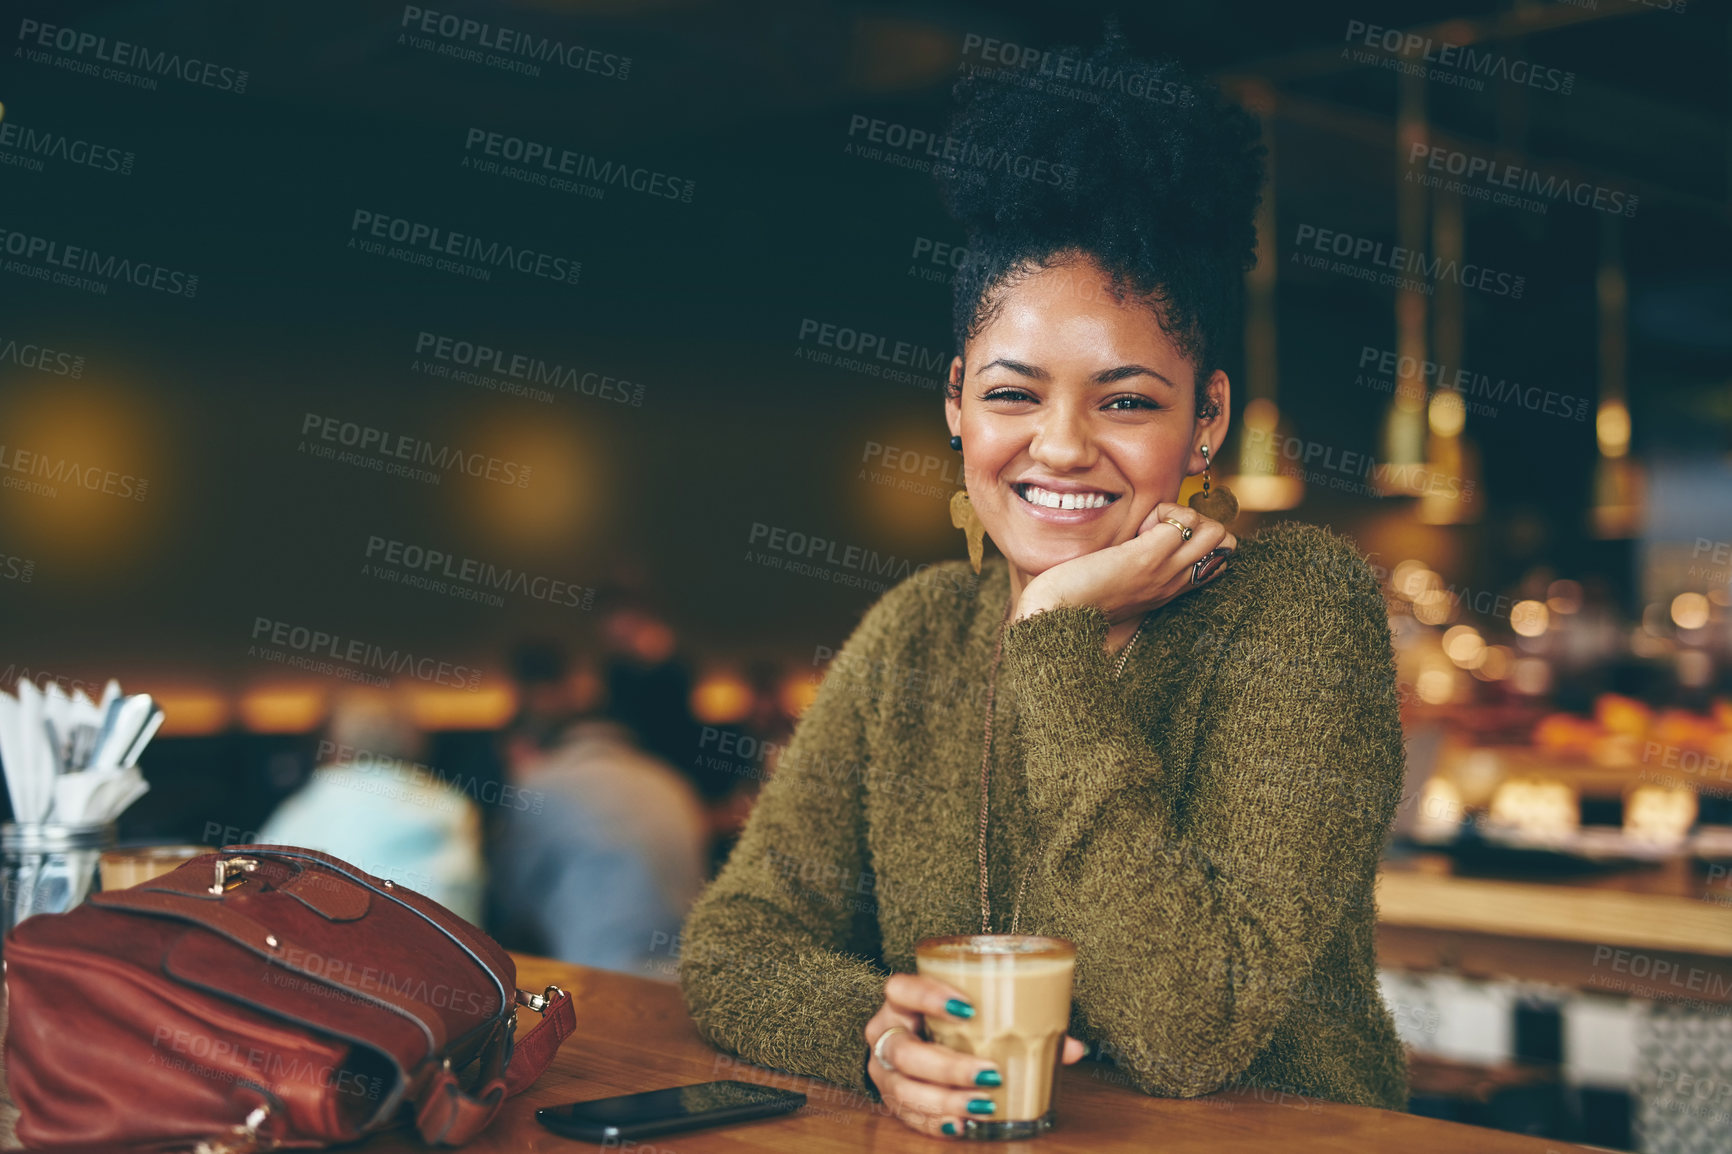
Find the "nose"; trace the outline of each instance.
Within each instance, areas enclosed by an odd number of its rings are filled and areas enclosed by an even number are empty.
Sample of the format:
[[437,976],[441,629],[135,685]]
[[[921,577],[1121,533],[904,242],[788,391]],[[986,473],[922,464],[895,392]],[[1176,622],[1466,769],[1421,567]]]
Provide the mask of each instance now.
[[1047,406],[1042,415],[1029,450],[1031,457],[1054,473],[1086,469],[1092,462],[1095,450],[1087,425],[1087,416],[1081,405],[1060,403]]

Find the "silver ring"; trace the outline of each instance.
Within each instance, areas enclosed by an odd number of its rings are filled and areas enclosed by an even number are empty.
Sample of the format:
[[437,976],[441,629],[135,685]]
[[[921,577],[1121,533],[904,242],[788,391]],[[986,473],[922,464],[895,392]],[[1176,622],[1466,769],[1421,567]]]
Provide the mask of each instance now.
[[1179,530],[1181,533],[1183,541],[1189,541],[1193,535],[1193,530],[1175,517],[1170,516],[1163,519],[1164,523],[1170,524]]
[[1200,584],[1224,563],[1234,550],[1226,546],[1218,546],[1196,562],[1192,569],[1191,584]]
[[898,1025],[893,1025],[880,1034],[873,1047],[873,1055],[876,1061],[887,1071],[896,1072],[896,1068],[888,1061],[883,1052],[883,1046],[886,1039],[896,1031],[911,1032],[906,1026]]

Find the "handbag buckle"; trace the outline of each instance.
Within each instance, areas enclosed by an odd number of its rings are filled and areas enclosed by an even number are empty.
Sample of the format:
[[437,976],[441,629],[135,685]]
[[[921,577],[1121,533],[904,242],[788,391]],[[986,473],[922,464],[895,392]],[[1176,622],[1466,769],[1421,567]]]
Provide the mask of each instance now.
[[544,1011],[556,995],[563,995],[564,991],[556,985],[549,984],[542,994],[531,994],[527,996],[525,1004],[535,1012],[540,1013]]
[[235,876],[255,871],[258,865],[258,860],[239,856],[226,859],[218,859],[214,864],[215,873],[214,884],[206,891],[219,897],[227,891],[245,882],[245,876]]

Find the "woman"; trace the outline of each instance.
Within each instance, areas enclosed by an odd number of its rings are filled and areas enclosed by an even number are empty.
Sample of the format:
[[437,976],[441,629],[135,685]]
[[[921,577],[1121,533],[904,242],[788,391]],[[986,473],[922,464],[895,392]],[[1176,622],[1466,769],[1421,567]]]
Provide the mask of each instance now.
[[1029,76],[964,79],[952,138],[1074,172],[1058,184],[963,160],[940,176],[949,209],[969,229],[971,258],[956,281],[957,347],[944,408],[974,511],[999,551],[974,578],[958,559],[888,590],[849,637],[769,781],[730,861],[686,922],[681,977],[689,1009],[705,1038],[750,1060],[874,1092],[913,1128],[947,1136],[992,1104],[970,1088],[998,1084],[991,1063],[922,1040],[925,1017],[970,1011],[955,989],[912,974],[915,942],[929,936],[1017,930],[1066,937],[1079,946],[1068,1063],[1092,1049],[1121,1068],[1113,1077],[1154,1095],[1191,1096],[1243,1084],[1401,1110],[1406,1104],[1406,1065],[1375,976],[1373,884],[1380,850],[1400,793],[1404,757],[1386,609],[1371,570],[1345,542],[1320,528],[1280,524],[1240,544],[1222,523],[1174,501],[1185,476],[1202,473],[1228,434],[1230,385],[1220,360],[1233,339],[1244,270],[1252,263],[1261,159],[1254,122],[1172,66],[1128,59],[1115,34],[1072,74],[1137,80],[1056,95],[1035,91]]

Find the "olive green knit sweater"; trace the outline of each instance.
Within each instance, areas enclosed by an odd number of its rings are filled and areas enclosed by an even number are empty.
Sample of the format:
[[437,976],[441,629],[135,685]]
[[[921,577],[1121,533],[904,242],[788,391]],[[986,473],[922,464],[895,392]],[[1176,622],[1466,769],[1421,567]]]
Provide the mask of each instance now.
[[[993,932],[1008,932],[1019,879],[1028,871],[1019,930],[1066,937],[1079,946],[1071,1030],[1119,1066],[1127,1082],[1150,1094],[1188,1097],[1239,1084],[1395,1109],[1406,1107],[1405,1060],[1375,978],[1375,868],[1403,785],[1403,744],[1387,612],[1373,573],[1347,542],[1320,528],[1288,522],[1246,539],[1223,575],[1153,611],[1119,679],[1104,645],[1109,622],[1097,605],[1057,606],[1015,622],[1006,630],[994,712],[988,854]],[[695,1023],[706,1039],[753,1062],[822,1078],[870,1093],[862,1028],[881,1002],[888,973],[913,970],[918,939],[980,931],[977,857],[979,782],[990,660],[1010,593],[1007,562],[994,554],[977,578],[963,561],[948,561],[902,581],[872,606],[837,655],[766,785],[730,861],[694,906],[682,935],[680,980]]]

